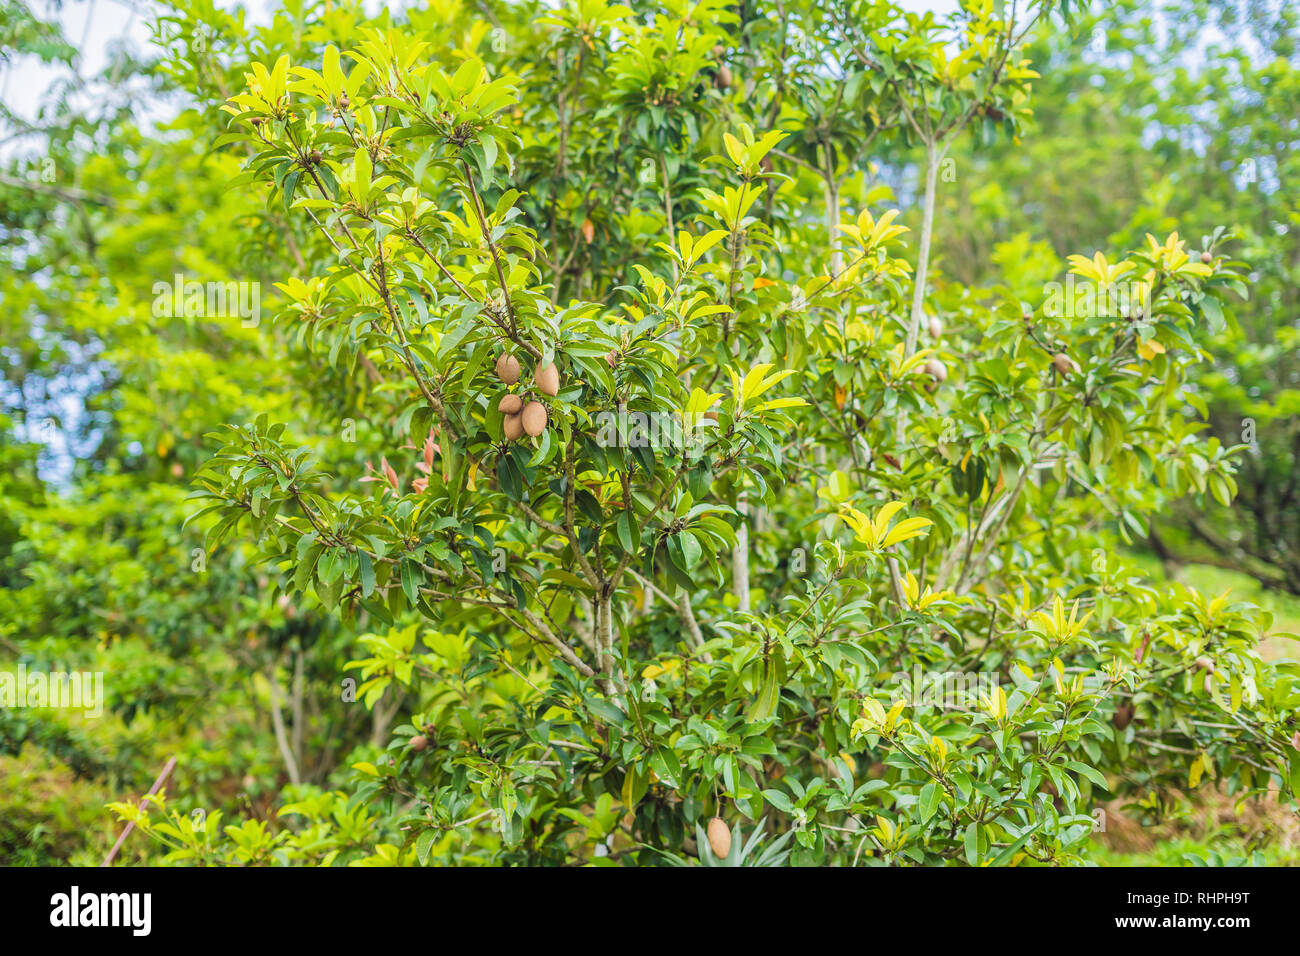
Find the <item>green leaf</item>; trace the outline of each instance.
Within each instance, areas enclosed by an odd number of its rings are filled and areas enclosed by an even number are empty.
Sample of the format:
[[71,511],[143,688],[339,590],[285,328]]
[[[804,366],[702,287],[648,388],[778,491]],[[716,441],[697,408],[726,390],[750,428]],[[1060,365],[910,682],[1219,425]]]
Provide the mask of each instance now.
[[793,813],[794,807],[788,795],[781,791],[773,789],[766,789],[761,792],[768,803],[781,812],[786,813]]
[[439,835],[438,831],[431,829],[426,829],[417,837],[416,844],[416,851],[417,857],[421,866],[427,865],[428,856],[433,845]]
[[586,702],[588,709],[605,721],[612,724],[621,725],[626,722],[627,716],[621,709],[606,700],[596,697],[587,697]]
[[372,561],[368,553],[361,551],[358,556],[359,562],[360,576],[363,596],[368,597],[374,592],[375,586],[375,575]]
[[939,806],[940,790],[936,783],[931,782],[922,788],[918,801],[918,808],[919,820],[923,823],[927,822],[933,817]]
[[964,846],[966,859],[969,865],[974,866],[978,865],[979,859],[979,823],[973,822],[966,827],[964,841]]
[[401,587],[411,604],[416,604],[418,600],[418,586],[415,563],[408,559],[402,559],[401,564]]

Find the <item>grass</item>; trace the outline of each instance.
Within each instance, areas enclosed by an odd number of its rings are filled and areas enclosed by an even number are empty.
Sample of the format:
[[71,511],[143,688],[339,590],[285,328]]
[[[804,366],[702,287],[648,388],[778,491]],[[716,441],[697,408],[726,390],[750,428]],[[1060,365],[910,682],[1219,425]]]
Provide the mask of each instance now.
[[[1152,554],[1133,555],[1136,562],[1156,581],[1176,580],[1209,596],[1217,596],[1229,590],[1233,598],[1256,604],[1273,615],[1274,619],[1270,635],[1261,645],[1261,653],[1267,660],[1300,659],[1300,601],[1299,597],[1266,589],[1255,579],[1246,574],[1214,566],[1199,564],[1187,564],[1180,567],[1172,577],[1166,575],[1160,562]],[[1294,639],[1285,635],[1295,635]]]
[[1190,795],[1180,816],[1153,826],[1143,826],[1136,817],[1136,811],[1127,811],[1119,801],[1106,806],[1106,831],[1094,834],[1091,858],[1102,866],[1184,866],[1195,865],[1232,866],[1247,865],[1300,866],[1300,820],[1289,806],[1274,799],[1239,802],[1217,788]]

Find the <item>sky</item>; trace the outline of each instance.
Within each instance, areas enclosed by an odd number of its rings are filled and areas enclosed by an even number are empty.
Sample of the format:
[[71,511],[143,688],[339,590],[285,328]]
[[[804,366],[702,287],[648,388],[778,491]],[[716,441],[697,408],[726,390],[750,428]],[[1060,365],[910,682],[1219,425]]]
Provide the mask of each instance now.
[[[65,38],[81,51],[80,72],[83,76],[96,75],[109,63],[109,51],[117,44],[124,41],[141,51],[148,45],[150,37],[148,26],[150,5],[144,2],[131,3],[120,0],[74,0],[63,4],[56,18],[63,26]],[[62,71],[34,62],[31,57],[19,59],[5,68],[0,85],[0,99],[26,118],[31,120],[35,107]],[[31,6],[38,16],[49,17],[49,11],[46,0],[31,0]]]

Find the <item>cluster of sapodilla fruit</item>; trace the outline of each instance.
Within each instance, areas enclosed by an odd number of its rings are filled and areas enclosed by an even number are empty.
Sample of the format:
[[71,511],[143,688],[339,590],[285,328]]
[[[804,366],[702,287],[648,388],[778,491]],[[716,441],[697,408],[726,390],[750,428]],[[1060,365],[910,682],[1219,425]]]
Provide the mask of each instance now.
[[[526,434],[532,437],[540,436],[548,426],[548,410],[542,402],[530,397],[527,401],[519,394],[511,392],[502,396],[496,408],[503,414],[503,432],[507,440],[514,441]],[[539,364],[534,372],[533,382],[538,392],[549,397],[556,397],[560,391],[561,379],[557,368],[553,361],[544,365]],[[522,372],[520,362],[513,354],[503,353],[495,361],[495,373],[506,386],[512,387],[520,381]],[[617,364],[617,352],[610,351],[604,358],[612,369]]]
[[[506,440],[514,441],[526,434],[533,437],[540,436],[546,429],[548,422],[548,413],[545,405],[533,398],[526,402],[519,394],[508,393],[498,401],[498,410],[504,414],[503,429]],[[555,363],[537,366],[533,378],[538,391],[550,397],[558,396],[560,379]],[[521,379],[521,367],[517,357],[504,352],[495,363],[496,374],[506,386],[514,386]]]

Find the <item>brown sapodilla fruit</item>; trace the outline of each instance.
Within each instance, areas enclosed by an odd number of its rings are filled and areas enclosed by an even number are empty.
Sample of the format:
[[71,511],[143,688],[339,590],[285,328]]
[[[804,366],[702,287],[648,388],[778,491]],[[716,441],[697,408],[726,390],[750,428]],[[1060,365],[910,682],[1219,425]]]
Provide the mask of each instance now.
[[1078,365],[1068,356],[1062,352],[1058,352],[1053,356],[1052,363],[1055,369],[1063,376],[1071,375],[1079,370]]
[[547,426],[547,409],[541,402],[531,401],[524,408],[520,416],[523,429],[528,435],[535,437],[540,436]]
[[722,818],[715,816],[709,822],[707,828],[707,838],[714,855],[720,859],[725,859],[729,854],[731,848],[732,836],[730,829]]
[[507,440],[514,441],[522,437],[524,433],[524,428],[522,420],[523,416],[520,412],[515,414],[507,414],[503,420],[503,431]]
[[937,317],[931,317],[928,323],[928,330],[930,335],[935,339],[941,339],[944,330],[944,326],[941,320]]
[[1297,731],[1291,739],[1292,747],[1298,751],[1300,751],[1300,731]]
[[540,391],[549,396],[553,397],[558,394],[560,383],[559,374],[554,362],[537,368],[534,374],[534,381]]
[[1201,254],[1200,259],[1203,264],[1210,264],[1213,260],[1212,254],[1208,251],[1203,251]]
[[507,385],[513,385],[519,381],[521,373],[519,361],[513,355],[503,354],[496,359],[495,370],[498,377]]
[[410,739],[409,745],[412,750],[418,752],[424,751],[428,745],[428,738],[424,735],[416,735]]
[[1199,670],[1203,670],[1210,674],[1215,674],[1215,666],[1213,660],[1206,656],[1199,656],[1194,662],[1194,666]]
[[924,369],[925,373],[931,377],[936,383],[940,383],[946,380],[948,373],[945,364],[938,359],[932,357],[925,362]]
[[715,78],[715,85],[719,90],[724,91],[731,87],[733,80],[732,72],[726,64],[719,65]]
[[1117,729],[1122,731],[1131,723],[1135,713],[1135,708],[1132,702],[1127,701],[1118,705],[1112,718],[1113,726]]
[[523,406],[523,402],[519,395],[511,394],[507,394],[502,397],[498,404],[498,410],[504,414],[509,415],[516,415],[521,412]]

